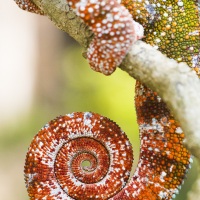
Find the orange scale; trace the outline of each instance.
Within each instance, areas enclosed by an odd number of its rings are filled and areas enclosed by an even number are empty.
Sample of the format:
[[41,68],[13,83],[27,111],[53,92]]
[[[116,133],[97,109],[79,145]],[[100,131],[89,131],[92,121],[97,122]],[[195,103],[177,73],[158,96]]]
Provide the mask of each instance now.
[[182,148],[181,144],[177,144],[176,148],[178,148],[175,150],[182,152]]
[[[160,181],[160,178],[157,176],[156,176],[153,181],[157,183],[161,182]],[[153,187],[152,185],[153,189],[156,189]]]
[[182,156],[183,155],[185,157],[189,154],[187,152],[183,152]]
[[173,123],[172,128],[175,130],[177,127],[177,123],[176,125],[174,124]]
[[180,142],[179,138],[175,137],[174,140],[175,143],[180,143]]
[[175,130],[171,128],[169,131],[169,132],[173,134],[175,131]]
[[188,162],[186,161],[188,160],[183,159],[182,162],[185,166]]
[[181,175],[181,173],[179,172],[176,174],[179,178]]
[[179,162],[182,160],[180,158],[176,158],[176,161]]
[[164,135],[168,138],[170,138],[171,135],[168,133],[167,133]]
[[168,159],[172,160],[174,157],[172,154],[170,154],[166,157],[168,157]]
[[173,145],[171,144],[173,143],[168,142],[167,145],[168,148],[171,149]]
[[175,124],[175,120],[174,119],[170,119],[169,121],[171,124]]
[[165,165],[165,161],[163,159],[161,162],[162,165]]
[[167,166],[170,167],[171,167],[171,163],[167,163]]

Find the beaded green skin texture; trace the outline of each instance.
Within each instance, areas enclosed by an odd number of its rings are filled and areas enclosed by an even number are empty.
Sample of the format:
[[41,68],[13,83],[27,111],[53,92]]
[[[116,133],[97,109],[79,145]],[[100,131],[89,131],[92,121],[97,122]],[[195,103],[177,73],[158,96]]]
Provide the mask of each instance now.
[[[184,134],[179,124],[170,113],[166,105],[157,94],[137,81],[136,86],[136,94],[135,101],[137,113],[137,118],[139,126],[141,143],[140,150],[140,157],[138,166],[131,180],[120,192],[109,199],[117,200],[158,200],[163,199],[168,200],[174,198],[178,192],[178,189],[182,183],[190,166],[191,161],[191,157],[188,151],[183,145]],[[200,76],[200,55],[199,51],[200,45],[200,38],[199,17],[197,0],[123,0],[119,2],[126,7],[132,15],[134,20],[140,23],[144,28],[144,41],[160,51],[168,57],[174,59],[179,62],[185,62]],[[33,7],[30,0],[18,0],[17,3],[24,9],[34,12]],[[25,167],[25,173],[28,174],[29,169],[28,167],[29,163]],[[24,7],[24,3],[29,3],[31,8]],[[84,196],[84,200],[89,199],[91,194],[88,193],[88,197]],[[68,1],[76,4],[80,1]],[[32,178],[26,181],[31,184]],[[98,3],[99,1],[94,0],[92,1]],[[101,194],[105,191],[98,191]],[[161,67],[165,67],[164,62]],[[37,7],[36,12],[39,12]],[[101,2],[106,3],[103,0]]]
[[142,1],[135,0],[133,4],[131,1],[122,0],[122,2],[129,10],[132,14],[134,19],[141,23],[145,29],[145,36],[144,41],[155,47],[168,57],[176,60],[179,62],[185,62],[191,67],[199,74],[199,68],[200,64],[199,57],[199,50],[200,46],[199,33],[200,30],[199,25],[198,2],[197,0],[157,0]]

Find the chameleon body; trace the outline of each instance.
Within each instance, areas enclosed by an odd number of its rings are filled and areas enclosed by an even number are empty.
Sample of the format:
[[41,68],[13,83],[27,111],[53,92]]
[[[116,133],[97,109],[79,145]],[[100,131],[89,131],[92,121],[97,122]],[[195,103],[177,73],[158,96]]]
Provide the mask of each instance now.
[[[142,29],[139,23],[144,27],[144,36],[143,40],[153,46],[167,56],[180,62],[185,62],[200,75],[200,55],[199,51],[200,43],[199,32],[200,34],[198,7],[196,0],[144,0],[100,1],[92,0],[90,1],[82,0],[80,1],[68,1],[70,5],[74,8],[76,12],[91,28],[94,32],[98,42],[93,42],[90,47],[88,55],[92,69],[99,71],[107,75],[113,72],[116,66],[121,62],[133,41],[143,37]],[[108,193],[103,187],[99,192],[102,196],[97,195],[93,196],[93,184],[89,183],[91,187],[85,197],[81,196],[77,197],[70,194],[66,197],[58,196],[64,192],[56,193],[58,188],[68,187],[63,184],[53,185],[52,191],[48,190],[45,194],[44,185],[41,185],[43,173],[38,177],[36,169],[42,170],[38,164],[34,159],[42,159],[40,154],[40,149],[37,144],[38,139],[34,139],[27,155],[25,170],[27,188],[31,199],[40,199],[42,195],[49,195],[50,199],[93,199],[134,200],[157,200],[162,199],[169,200],[176,196],[179,187],[182,183],[185,177],[187,171],[190,166],[191,158],[189,152],[183,145],[184,134],[179,124],[173,117],[169,110],[159,96],[148,88],[137,81],[136,86],[136,94],[135,101],[140,132],[141,146],[139,163],[131,180],[127,185],[121,184],[118,188],[123,189],[118,193],[111,192],[111,195],[103,196]],[[60,130],[58,121],[54,121],[55,125],[52,130],[42,129],[35,138],[46,134],[50,136],[44,139],[51,140],[51,131],[60,134]],[[113,25],[108,25],[112,20],[108,22],[109,10],[112,14],[112,18],[120,10],[124,10],[124,15],[120,15],[120,19],[116,17]],[[116,52],[112,50],[118,43],[121,38],[115,36],[121,31],[124,40]],[[104,49],[100,48],[99,43],[109,45],[105,48],[111,47],[111,52],[103,53]],[[120,5],[124,5],[129,11],[136,22],[131,22],[128,12]],[[22,0],[16,2],[20,5],[29,3],[33,6],[31,2]],[[95,123],[88,124],[90,128],[96,130],[97,128]],[[128,24],[125,28],[124,34],[122,23],[123,19]],[[116,56],[111,56],[114,52],[119,57],[116,62],[112,60]],[[111,35],[106,29],[102,28],[105,24],[109,31],[115,31]],[[115,28],[119,22],[120,29],[113,30],[114,25]],[[74,125],[71,129],[77,132],[73,128],[80,125]],[[75,194],[79,195],[79,191],[75,190]],[[122,48],[124,41],[126,48]],[[112,9],[105,8],[108,5]],[[101,8],[101,14],[97,8]],[[82,124],[82,119],[78,121]],[[116,184],[111,183],[111,187]],[[66,194],[69,189],[65,189]],[[102,34],[100,30],[104,30]],[[109,60],[105,65],[106,60]],[[38,7],[36,11],[38,14]],[[47,163],[51,161],[46,160]]]

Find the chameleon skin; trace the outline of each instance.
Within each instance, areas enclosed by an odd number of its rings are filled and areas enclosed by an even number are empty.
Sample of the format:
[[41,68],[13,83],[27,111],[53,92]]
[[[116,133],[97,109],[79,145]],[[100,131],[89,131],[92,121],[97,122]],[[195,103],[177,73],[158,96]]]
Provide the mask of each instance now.
[[[175,197],[179,187],[182,183],[191,161],[190,154],[183,145],[184,134],[181,129],[178,122],[173,118],[165,104],[157,94],[138,82],[136,83],[136,96],[135,100],[139,126],[140,130],[141,148],[140,159],[135,173],[131,181],[121,192],[110,198],[111,199],[150,200],[165,199],[167,200]],[[147,1],[141,0],[129,1],[131,0],[123,0],[122,2],[132,15],[135,20],[142,24],[145,29],[145,36],[143,40],[156,48],[169,57],[181,62],[186,62],[199,76],[199,62],[200,58],[199,51],[199,21],[197,1],[175,0],[159,1],[151,0]],[[30,189],[28,184],[29,195],[35,195],[39,189],[35,190],[32,184]],[[26,182],[32,183],[33,176],[27,171],[27,177]],[[84,7],[83,12],[88,14],[90,7]],[[33,169],[27,160],[27,170]],[[108,74],[114,71],[112,66],[110,71],[106,67],[105,71],[109,71]],[[82,19],[88,20],[87,15],[82,15]],[[104,69],[99,70],[97,67],[96,71],[104,72]],[[80,197],[80,199],[88,199],[85,197]],[[124,54],[121,55],[123,60]]]
[[[100,200],[107,199],[114,195],[124,187],[129,177],[132,164],[133,155],[131,145],[127,137],[116,124],[107,118],[106,118],[94,113],[87,112],[85,113],[74,113],[59,117],[53,120],[44,126],[34,138],[27,153],[25,167],[24,171],[26,184],[30,199],[34,200],[49,199],[60,199],[64,200],[77,199],[87,200],[95,199]],[[90,166],[86,167],[81,166],[81,163],[85,161],[85,160],[90,161]]]
[[[89,61],[90,67],[94,70],[102,73],[106,75],[109,75],[115,71],[116,67],[120,64],[127,53],[132,43],[143,37],[143,27],[138,23],[133,20],[131,15],[125,7],[121,5],[118,1],[114,0],[80,0],[82,1],[74,0],[68,0],[69,5],[74,9],[76,13],[90,28],[93,32],[95,36],[89,47],[87,51],[87,58]],[[114,12],[109,12],[112,10]]]
[[19,7],[24,10],[30,12],[37,14],[39,14],[43,15],[43,11],[39,8],[38,7],[35,3],[30,0],[14,0]]

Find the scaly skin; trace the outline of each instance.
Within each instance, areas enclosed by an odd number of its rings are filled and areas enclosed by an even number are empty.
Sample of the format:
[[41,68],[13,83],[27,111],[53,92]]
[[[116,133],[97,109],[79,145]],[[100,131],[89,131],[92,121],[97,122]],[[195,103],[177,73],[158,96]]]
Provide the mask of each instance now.
[[37,14],[39,14],[43,15],[43,11],[39,8],[38,7],[33,1],[29,0],[14,0],[19,7],[24,10],[30,12]]
[[[119,195],[119,199],[132,199],[129,194],[134,194],[133,199],[171,199],[178,192],[177,189],[182,183],[190,163],[190,156],[188,151],[183,145],[184,134],[181,129],[178,123],[170,113],[166,105],[157,94],[137,81],[136,86],[136,94],[135,101],[140,132],[140,138],[142,142],[140,154],[140,160],[134,176],[125,193],[122,191]],[[134,2],[123,0],[122,2],[129,10],[132,14],[134,19],[141,23],[144,27],[145,31],[145,36],[143,40],[156,48],[169,57],[181,62],[185,62],[199,74],[200,62],[200,56],[199,52],[200,44],[199,31],[200,33],[197,1],[187,0],[180,1],[176,0],[158,1],[154,0],[144,1],[135,0]],[[139,186],[140,190],[135,190],[135,185]]]
[[[116,195],[108,199],[119,200],[156,200],[163,199],[168,200],[174,198],[178,192],[178,187],[182,184],[191,161],[190,155],[188,151],[183,145],[184,134],[181,129],[178,122],[173,117],[165,104],[157,94],[137,81],[136,86],[136,94],[135,101],[140,132],[141,145],[140,158],[136,171],[129,184]],[[200,56],[199,52],[200,42],[199,34],[200,30],[199,25],[199,20],[197,0],[153,0],[122,0],[121,2],[129,11],[132,15],[134,20],[143,25],[145,31],[143,40],[153,46],[167,56],[180,62],[186,62],[200,76]],[[91,18],[94,11],[88,10],[92,6],[88,5],[83,9],[77,13],[91,28],[95,33],[98,38],[98,28],[103,26],[104,23],[99,19],[91,24]],[[94,65],[92,68],[107,75],[113,72],[116,66],[120,61],[116,61],[113,68],[109,63],[104,70],[104,65],[100,67]],[[131,33],[131,39],[138,39],[142,36],[139,32],[137,36],[133,36],[134,30],[132,26],[130,30],[126,28],[127,33]],[[103,55],[102,51],[98,51],[91,54],[96,56],[99,63],[98,54]],[[74,9],[79,1],[69,1]],[[118,54],[122,54],[120,60],[122,60],[127,50],[123,50]],[[105,34],[103,39],[107,38],[111,39],[112,34]],[[92,190],[87,197],[84,195],[84,200],[89,199],[92,194]],[[122,9],[115,0],[115,8]],[[126,15],[124,19],[130,23],[129,15]],[[31,179],[27,179],[28,184],[33,178],[32,176]],[[118,20],[113,23],[122,23]],[[91,57],[90,64],[94,62]],[[117,44],[115,40],[113,47]],[[30,165],[30,163],[27,163],[26,167]],[[134,28],[137,30],[138,25]],[[100,45],[97,50],[101,49]],[[95,1],[98,3],[103,1]],[[105,9],[103,5],[101,9]],[[99,22],[99,26],[95,25]],[[29,188],[29,192],[33,195]],[[101,15],[101,18],[106,17]],[[34,9],[27,9],[32,11]]]

